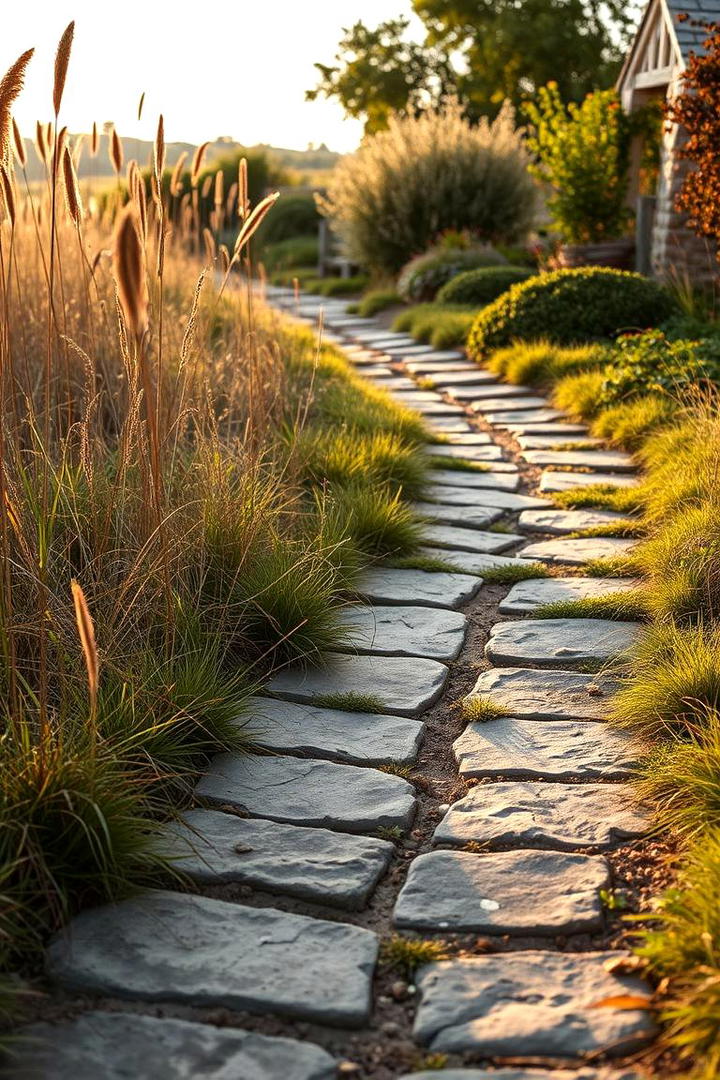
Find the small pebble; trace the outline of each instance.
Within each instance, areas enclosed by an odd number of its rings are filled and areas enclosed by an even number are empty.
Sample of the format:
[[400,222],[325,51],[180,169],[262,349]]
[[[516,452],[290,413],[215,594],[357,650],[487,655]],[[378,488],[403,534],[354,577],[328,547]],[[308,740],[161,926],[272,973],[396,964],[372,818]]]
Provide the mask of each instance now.
[[408,995],[408,984],[400,980],[393,982],[391,989],[391,993],[393,998],[398,1001],[402,1000]]
[[381,1024],[381,1029],[385,1035],[392,1036],[399,1034],[400,1030],[400,1025],[397,1023],[392,1021],[388,1021]]

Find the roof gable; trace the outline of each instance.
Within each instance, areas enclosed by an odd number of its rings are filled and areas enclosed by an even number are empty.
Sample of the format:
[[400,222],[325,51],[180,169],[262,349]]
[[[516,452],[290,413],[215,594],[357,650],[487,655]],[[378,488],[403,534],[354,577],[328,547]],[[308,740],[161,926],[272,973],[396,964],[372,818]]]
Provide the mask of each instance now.
[[[715,22],[720,21],[720,0],[664,0],[673,24],[676,38],[683,60],[687,64],[691,52],[699,53],[704,51],[704,41],[707,35],[702,28],[690,26],[689,21],[696,20],[707,22]],[[680,15],[686,15],[688,20],[679,20]]]

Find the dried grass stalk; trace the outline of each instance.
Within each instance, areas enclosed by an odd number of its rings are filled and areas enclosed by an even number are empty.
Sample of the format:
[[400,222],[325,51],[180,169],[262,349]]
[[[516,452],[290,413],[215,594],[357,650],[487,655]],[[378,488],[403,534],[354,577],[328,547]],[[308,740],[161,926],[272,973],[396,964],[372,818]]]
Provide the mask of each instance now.
[[163,175],[165,168],[165,160],[166,154],[165,150],[164,127],[164,121],[162,113],[159,117],[158,125],[154,147],[154,170],[158,183],[159,188],[161,189]]
[[209,142],[205,142],[198,147],[194,153],[191,171],[191,185],[193,188],[197,187],[205,155]]
[[171,196],[176,197],[181,193],[182,188],[181,183],[181,179],[184,165],[187,158],[187,152],[183,151],[177,161],[173,169],[170,182],[170,192]]
[[83,215],[82,202],[77,176],[69,149],[66,146],[62,158],[63,176],[66,201],[68,212],[74,224],[79,225]]
[[0,83],[0,161],[7,162],[9,154],[11,125],[11,108],[14,101],[22,89],[26,69],[35,49],[30,49],[21,55],[8,70]]
[[217,254],[216,243],[211,230],[204,226],[203,231],[203,238],[208,261],[214,262]]
[[238,216],[242,222],[248,215],[250,209],[248,188],[248,178],[247,159],[243,156],[239,162],[238,183]]
[[94,626],[83,590],[76,580],[72,579],[71,588],[79,637],[87,669],[88,681],[92,712],[95,713],[99,679],[99,659],[95,636]]
[[145,97],[145,92],[143,91],[140,97],[138,107],[137,119],[140,121],[144,105]]
[[45,166],[47,167],[48,159],[48,147],[45,135],[45,127],[38,121],[36,124],[36,147],[38,155]]
[[16,209],[15,198],[12,181],[7,167],[4,163],[0,161],[0,191],[7,216],[14,229],[16,217]]
[[115,128],[113,128],[110,143],[110,159],[115,172],[119,177],[123,165],[124,155],[121,141]]
[[91,138],[91,144],[90,148],[91,156],[96,156],[99,146],[99,139],[97,123],[93,122]]
[[13,117],[12,122],[13,141],[16,158],[21,168],[25,168],[27,160],[25,144],[17,124]]
[[133,333],[138,344],[142,339],[148,326],[148,312],[147,289],[142,246],[137,224],[136,212],[133,204],[128,204],[119,215],[114,236],[113,265],[119,300],[128,329]]
[[66,79],[74,33],[74,20],[66,28],[60,40],[55,59],[53,93],[53,105],[56,118],[59,113]]

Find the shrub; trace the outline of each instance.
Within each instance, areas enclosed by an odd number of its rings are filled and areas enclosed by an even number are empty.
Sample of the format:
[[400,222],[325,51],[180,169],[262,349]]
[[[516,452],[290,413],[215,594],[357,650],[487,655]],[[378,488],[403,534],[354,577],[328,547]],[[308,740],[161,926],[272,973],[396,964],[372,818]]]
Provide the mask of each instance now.
[[425,250],[444,229],[469,229],[483,241],[512,241],[523,236],[534,222],[536,190],[527,170],[527,153],[511,107],[504,107],[492,124],[485,118],[474,127],[465,119],[458,102],[449,102],[440,110],[390,120],[388,129],[367,137],[357,152],[344,158],[335,169],[323,207],[355,260],[377,272],[396,274],[414,253]]
[[679,405],[671,397],[654,394],[649,394],[604,409],[593,419],[591,426],[591,434],[605,440],[614,445],[634,451],[644,444],[648,436],[658,429],[669,425],[677,415]]
[[659,330],[650,330],[643,334],[620,337],[612,356],[612,364],[607,368],[602,393],[603,401],[613,403],[635,395],[650,392],[677,392],[720,381],[720,339],[691,340],[683,339],[671,341]]
[[607,362],[603,347],[589,345],[570,348],[563,348],[546,341],[525,343],[519,342],[509,347],[497,350],[489,356],[486,366],[494,373],[505,378],[508,382],[519,385],[533,385],[548,386],[558,379],[568,375],[589,370]]
[[317,238],[320,215],[313,195],[290,194],[281,197],[274,207],[272,213],[266,216],[256,235],[257,243],[263,247],[299,237],[310,237]]
[[[435,246],[425,253],[410,260],[402,270],[398,278],[397,289],[404,300],[411,302],[428,301],[435,297],[439,289],[464,272],[480,268],[496,267],[503,263],[503,258],[490,247],[451,248],[443,246]],[[461,304],[466,301],[453,301]]]
[[393,330],[411,334],[416,340],[429,343],[436,348],[442,349],[464,344],[475,317],[476,310],[451,305],[431,304],[422,304],[410,308],[400,313],[393,322]]
[[515,266],[496,266],[468,270],[454,277],[439,289],[437,299],[443,303],[455,303],[481,306],[493,301],[515,283],[522,281],[533,275],[533,270]]
[[318,241],[316,237],[308,236],[299,236],[280,241],[267,246],[262,252],[262,261],[269,273],[291,269],[298,267],[313,267],[314,272],[318,262],[319,254]]
[[322,278],[314,277],[304,282],[304,287],[306,291],[328,297],[354,295],[358,294],[368,285],[368,279],[364,276],[359,275],[347,278],[339,277],[330,277]]
[[660,323],[672,314],[673,302],[668,291],[660,285],[638,274],[601,267],[561,270],[531,278],[527,281],[513,286],[478,315],[469,340],[469,352],[479,360],[494,349],[510,345],[513,341],[546,338],[557,344],[571,345],[615,336],[630,329],[646,329]]
[[388,308],[402,303],[402,299],[394,289],[377,289],[366,293],[357,305],[357,313],[363,317],[372,317],[377,313]]

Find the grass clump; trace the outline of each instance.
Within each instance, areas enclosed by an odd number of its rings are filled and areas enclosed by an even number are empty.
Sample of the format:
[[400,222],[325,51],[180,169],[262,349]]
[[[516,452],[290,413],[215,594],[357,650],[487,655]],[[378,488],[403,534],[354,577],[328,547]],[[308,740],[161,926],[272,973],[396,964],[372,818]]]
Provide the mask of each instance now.
[[383,310],[403,303],[402,299],[395,289],[376,289],[365,293],[356,306],[357,313],[363,317],[371,317]]
[[641,589],[593,597],[587,597],[574,600],[561,601],[545,604],[533,610],[532,617],[540,619],[567,618],[596,618],[623,621],[643,621],[649,618],[649,606],[646,591]]
[[639,449],[655,431],[669,426],[678,415],[679,405],[672,397],[650,394],[601,409],[595,416],[590,427],[591,434],[604,439],[612,445],[633,451]]
[[613,485],[601,484],[589,484],[585,486],[553,494],[553,500],[558,506],[569,509],[602,509],[622,513],[635,513],[643,508],[642,488],[620,488]]
[[556,384],[552,396],[552,402],[555,407],[561,410],[575,420],[589,420],[596,416],[602,406],[602,390],[604,383],[604,376],[601,370],[589,370],[566,376]]
[[314,704],[322,707],[354,712],[381,715],[386,711],[386,705],[378,696],[370,693],[348,692],[344,693],[335,693],[317,696],[314,700]]
[[447,955],[446,946],[441,942],[430,940],[423,940],[406,938],[399,935],[394,935],[389,939],[382,941],[380,949],[380,960],[385,966],[407,978],[411,978],[420,967],[445,959]]
[[469,722],[485,722],[505,716],[510,715],[509,711],[504,707],[488,699],[471,695],[461,700],[460,707],[463,718]]
[[438,557],[419,554],[392,558],[387,561],[387,566],[396,569],[408,569],[426,572],[460,573],[464,572],[454,565]]
[[483,570],[482,575],[484,582],[491,584],[511,584],[521,581],[551,576],[549,569],[542,563],[528,561],[527,565],[512,564],[500,565]]
[[475,314],[475,309],[452,305],[426,303],[411,307],[400,313],[393,322],[392,330],[408,333],[418,341],[427,343],[438,349],[442,349],[464,344]]
[[512,384],[548,387],[561,378],[599,367],[607,362],[606,350],[602,346],[592,345],[569,347],[561,347],[547,340],[525,342],[519,341],[491,353],[487,359],[486,367]]

